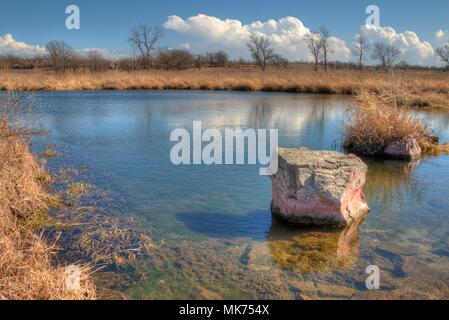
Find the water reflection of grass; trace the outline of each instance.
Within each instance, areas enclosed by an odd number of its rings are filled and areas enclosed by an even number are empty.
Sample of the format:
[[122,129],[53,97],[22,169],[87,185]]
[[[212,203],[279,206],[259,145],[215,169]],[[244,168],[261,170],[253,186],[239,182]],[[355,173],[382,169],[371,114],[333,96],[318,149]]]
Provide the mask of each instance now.
[[412,187],[411,178],[413,172],[420,164],[422,160],[416,160],[411,162],[395,160],[380,160],[366,159],[363,160],[368,164],[369,168],[367,176],[367,181],[365,185],[364,190],[368,199],[377,199],[381,198],[383,203],[391,203],[392,199],[397,197],[402,188],[407,187]]

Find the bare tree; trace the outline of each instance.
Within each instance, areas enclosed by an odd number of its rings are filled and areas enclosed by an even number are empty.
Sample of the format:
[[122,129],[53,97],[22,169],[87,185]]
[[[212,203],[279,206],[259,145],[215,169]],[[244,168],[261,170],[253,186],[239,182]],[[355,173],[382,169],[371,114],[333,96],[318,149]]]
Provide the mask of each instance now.
[[71,46],[66,43],[62,41],[50,41],[46,46],[47,51],[48,51],[51,64],[52,68],[57,72],[64,72],[68,68],[72,68],[73,71],[75,71],[79,68],[80,64],[80,60],[79,56],[75,50]]
[[137,62],[134,58],[123,58],[117,61],[118,69],[129,72],[134,71],[136,71],[138,67]]
[[318,66],[320,61],[321,55],[321,44],[320,35],[312,32],[310,32],[305,38],[307,45],[312,56],[314,60],[315,67],[315,71],[318,71]]
[[14,66],[16,58],[14,56],[10,55],[6,55],[4,56],[0,56],[0,69],[5,70],[12,68]]
[[279,54],[273,54],[271,59],[270,64],[274,66],[279,68],[283,67],[287,67],[289,63],[289,60],[285,58],[281,55]]
[[205,55],[199,54],[198,56],[197,54],[194,60],[194,64],[197,69],[200,70],[206,65],[207,65],[207,57]]
[[187,50],[173,49],[164,49],[159,51],[155,59],[156,68],[160,68],[166,70],[185,70],[193,66],[195,61],[195,57]]
[[17,69],[21,70],[34,69],[42,68],[48,65],[48,58],[45,56],[22,57],[9,54],[10,55],[0,55],[0,69]]
[[447,44],[443,45],[445,46],[436,49],[436,53],[443,62],[446,63],[447,66],[449,66],[449,45]]
[[142,65],[143,69],[151,69],[153,53],[156,49],[157,45],[163,36],[163,32],[162,28],[158,27],[154,28],[148,25],[141,25],[131,30],[131,34],[128,40],[131,44],[135,52],[139,55]]
[[230,59],[228,54],[226,52],[222,51],[219,51],[215,53],[215,57],[216,63],[219,67],[227,67],[228,64]]
[[218,51],[216,52],[208,52],[205,57],[208,65],[214,67],[225,67],[228,65],[229,61],[229,56],[226,52],[222,51]]
[[265,71],[270,61],[272,60],[274,53],[273,49],[271,47],[271,43],[268,38],[262,36],[258,36],[254,34],[250,34],[250,40],[247,44],[248,48],[250,51],[253,58],[258,66],[264,71]]
[[69,68],[74,72],[75,72],[82,68],[83,64],[83,59],[75,50],[72,56],[71,56],[69,60],[68,67]]
[[96,50],[89,50],[87,54],[85,59],[87,68],[88,68],[92,71],[96,72],[103,71],[107,70],[109,67],[109,62],[100,51]]
[[400,54],[400,51],[392,45],[383,43],[384,42],[379,42],[374,44],[373,52],[372,54],[372,58],[379,61],[382,67],[386,70],[388,70],[394,66],[395,61],[399,58]]
[[359,70],[362,71],[363,67],[363,63],[366,58],[366,53],[368,52],[369,48],[368,38],[367,37],[365,31],[362,30],[361,32],[356,34],[356,38],[352,49],[352,54],[357,58]]
[[330,31],[324,26],[323,25],[320,29],[320,45],[322,53],[324,65],[325,67],[325,72],[327,72],[328,66],[328,58],[332,53],[332,49],[329,41],[330,37]]

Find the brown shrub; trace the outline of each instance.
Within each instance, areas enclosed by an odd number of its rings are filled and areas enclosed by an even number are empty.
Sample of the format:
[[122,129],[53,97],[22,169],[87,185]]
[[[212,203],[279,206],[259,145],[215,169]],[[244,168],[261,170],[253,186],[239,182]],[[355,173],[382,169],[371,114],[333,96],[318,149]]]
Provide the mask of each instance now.
[[384,99],[369,93],[363,92],[357,96],[355,104],[348,108],[347,113],[347,118],[344,125],[345,130],[344,139],[344,146],[348,147],[357,152],[367,155],[380,155],[390,143],[401,143],[411,139],[415,139],[419,141],[428,139],[431,135],[424,125],[421,120],[417,119],[410,110],[404,107],[399,107],[397,101],[397,97],[388,97],[388,99]]

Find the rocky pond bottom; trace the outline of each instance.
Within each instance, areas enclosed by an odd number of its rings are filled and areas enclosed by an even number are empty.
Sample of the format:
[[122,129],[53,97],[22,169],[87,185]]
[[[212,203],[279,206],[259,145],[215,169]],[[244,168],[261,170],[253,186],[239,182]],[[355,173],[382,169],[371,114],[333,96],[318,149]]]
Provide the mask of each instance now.
[[[412,162],[365,160],[368,170],[364,192],[371,211],[362,224],[352,224],[349,229],[290,228],[271,216],[272,187],[269,178],[259,176],[258,166],[209,166],[176,167],[169,162],[170,134],[176,128],[190,129],[193,121],[202,121],[204,128],[279,128],[280,146],[291,148],[306,147],[312,150],[334,150],[342,131],[342,119],[347,101],[342,98],[287,94],[261,93],[195,92],[81,92],[39,93],[33,94],[38,105],[33,114],[49,132],[49,139],[36,139],[32,145],[37,153],[52,146],[60,156],[48,160],[49,169],[57,170],[61,167],[84,168],[89,182],[113,195],[118,213],[137,219],[142,227],[149,230],[156,245],[150,257],[141,262],[132,282],[112,285],[124,294],[137,299],[186,299],[251,298],[264,299],[395,298],[449,298],[449,194],[446,189],[449,178],[449,156],[427,158]],[[434,114],[418,113],[444,142],[449,142],[449,113]],[[365,286],[366,267],[377,264],[381,272],[380,291],[368,291]]]
[[[379,240],[379,235],[374,232],[365,237],[371,241],[371,248],[361,248],[358,239],[348,248],[341,248],[334,242],[339,240],[337,234],[308,231],[289,238],[278,235],[279,239],[270,239],[268,243],[247,241],[248,239],[233,239],[228,241],[212,240],[196,242],[186,241],[169,241],[162,247],[156,250],[155,255],[148,263],[148,272],[143,280],[138,286],[127,291],[132,297],[142,299],[276,299],[445,299],[449,296],[447,258],[443,258],[432,252],[432,246],[421,244],[420,248],[428,253],[417,255],[408,254],[409,248]],[[382,268],[381,291],[366,291],[365,282],[367,275],[363,271],[367,265],[358,259],[368,255],[372,257],[372,261]],[[350,250],[343,253],[339,250]]]

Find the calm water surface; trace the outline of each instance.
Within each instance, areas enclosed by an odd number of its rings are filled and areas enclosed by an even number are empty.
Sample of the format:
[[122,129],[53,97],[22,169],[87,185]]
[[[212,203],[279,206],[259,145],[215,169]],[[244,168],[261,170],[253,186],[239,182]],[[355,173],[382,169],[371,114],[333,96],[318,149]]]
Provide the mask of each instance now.
[[[91,183],[112,193],[119,203],[122,214],[135,216],[144,228],[149,228],[157,245],[153,255],[141,265],[145,274],[137,284],[123,289],[134,298],[148,299],[189,298],[262,298],[270,299],[339,298],[449,298],[449,191],[449,157],[429,158],[411,163],[392,161],[368,161],[369,171],[365,191],[372,211],[363,224],[344,231],[300,230],[290,229],[273,219],[270,212],[271,182],[258,174],[258,166],[173,166],[168,158],[173,144],[168,139],[175,128],[191,129],[192,121],[201,120],[204,128],[279,128],[280,145],[286,147],[306,146],[312,149],[334,149],[341,136],[344,111],[348,101],[339,97],[262,93],[195,92],[138,92],[99,92],[35,93],[38,106],[33,115],[40,119],[44,128],[51,132],[47,141],[35,140],[35,151],[42,149],[43,144],[55,144],[62,155],[47,162],[52,169],[62,166],[89,167]],[[444,141],[449,141],[449,113],[421,115]],[[381,271],[381,290],[374,292],[365,289],[366,267],[377,264]]]

